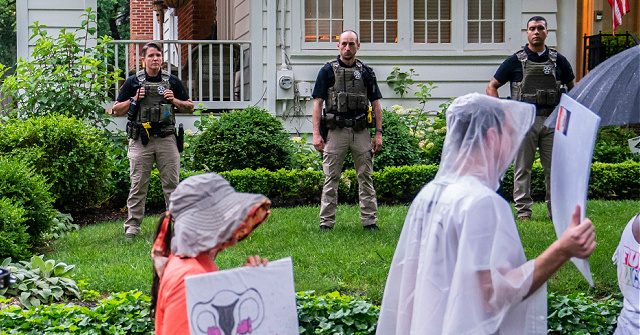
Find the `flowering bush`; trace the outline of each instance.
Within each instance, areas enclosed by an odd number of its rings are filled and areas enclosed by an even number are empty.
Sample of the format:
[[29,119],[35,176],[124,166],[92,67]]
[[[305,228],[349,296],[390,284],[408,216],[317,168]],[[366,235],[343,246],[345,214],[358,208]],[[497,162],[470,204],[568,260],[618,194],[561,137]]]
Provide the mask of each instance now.
[[440,104],[439,111],[426,111],[423,109],[410,108],[406,109],[398,105],[391,106],[391,111],[399,115],[402,121],[406,124],[409,129],[409,134],[417,140],[420,151],[421,164],[437,164],[439,163],[446,132],[446,127],[445,112],[451,102]]

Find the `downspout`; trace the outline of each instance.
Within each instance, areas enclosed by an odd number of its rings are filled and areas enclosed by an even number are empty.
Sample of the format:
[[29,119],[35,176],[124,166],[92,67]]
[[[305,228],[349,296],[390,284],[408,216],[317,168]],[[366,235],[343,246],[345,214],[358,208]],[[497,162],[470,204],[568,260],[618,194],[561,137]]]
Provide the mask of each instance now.
[[[287,0],[280,0],[280,6],[281,14],[280,27],[281,41],[280,45],[281,57],[281,65],[280,69],[284,70],[291,69],[287,63],[286,53],[285,32],[286,26],[285,22],[286,18],[286,10]],[[287,108],[287,99],[282,100],[282,115],[285,115]]]
[[280,27],[281,39],[281,43],[280,47],[281,51],[281,70],[291,69],[287,63],[286,54],[285,32],[286,26],[285,22],[286,18],[286,8],[287,0],[280,0],[281,14]]

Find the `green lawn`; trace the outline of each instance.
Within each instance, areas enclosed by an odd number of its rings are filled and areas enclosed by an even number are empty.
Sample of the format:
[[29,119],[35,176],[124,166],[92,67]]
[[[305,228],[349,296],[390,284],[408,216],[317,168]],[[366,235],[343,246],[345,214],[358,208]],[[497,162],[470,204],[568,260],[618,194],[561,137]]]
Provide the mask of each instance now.
[[[221,269],[238,266],[243,263],[245,255],[256,254],[273,259],[289,256],[293,257],[296,290],[315,290],[321,293],[337,290],[343,293],[362,296],[379,304],[381,299],[388,269],[407,210],[406,206],[382,206],[379,210],[379,224],[382,230],[374,232],[364,231],[360,226],[357,206],[340,206],[338,210],[337,225],[331,232],[320,232],[318,228],[318,207],[274,208],[271,217],[246,240],[219,255],[217,261]],[[149,254],[157,217],[151,217],[143,222],[143,237],[130,241],[124,240],[122,222],[109,222],[87,226],[55,242],[47,257],[77,265],[76,278],[86,280],[89,288],[103,292],[139,289],[149,293],[151,277],[151,265]],[[615,271],[610,259],[625,224],[640,208],[640,201],[589,201],[588,214],[596,225],[598,246],[591,258],[591,268],[595,282],[595,289],[591,289],[591,294],[601,296],[617,291]],[[551,222],[546,217],[546,207],[542,204],[535,204],[533,220],[518,224],[527,257],[534,257],[556,239]],[[590,290],[588,285],[572,264],[565,266],[550,282],[550,290],[562,293]]]

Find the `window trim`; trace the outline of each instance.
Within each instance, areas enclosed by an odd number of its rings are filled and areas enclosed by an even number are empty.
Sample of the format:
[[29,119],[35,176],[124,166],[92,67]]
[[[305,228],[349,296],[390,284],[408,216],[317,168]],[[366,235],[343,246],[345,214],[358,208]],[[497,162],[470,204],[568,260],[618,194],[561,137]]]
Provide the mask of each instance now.
[[[458,53],[480,51],[478,52],[495,51],[500,53],[509,52],[520,47],[522,36],[522,1],[511,1],[505,0],[505,43],[468,43],[467,18],[468,12],[468,2],[451,0],[451,15],[452,19],[451,30],[451,43],[439,44],[413,43],[413,3],[409,1],[398,0],[398,16],[402,13],[408,13],[410,20],[398,20],[398,43],[362,43],[366,53],[371,50],[373,55],[380,51],[393,51],[398,55],[409,54],[413,51],[454,52]],[[292,51],[300,53],[310,50],[336,51],[336,42],[304,42],[304,1],[293,1],[291,10],[292,17],[298,17],[297,23],[292,22]],[[343,29],[353,29],[359,32],[359,0],[343,0]],[[294,29],[296,24],[299,29]]]

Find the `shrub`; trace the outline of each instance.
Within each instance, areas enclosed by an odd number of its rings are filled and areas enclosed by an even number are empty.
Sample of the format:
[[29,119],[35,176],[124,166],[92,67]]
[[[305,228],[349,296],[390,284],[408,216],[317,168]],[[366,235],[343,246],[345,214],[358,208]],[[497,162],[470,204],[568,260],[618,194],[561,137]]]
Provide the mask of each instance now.
[[51,190],[56,198],[56,206],[60,209],[66,211],[98,206],[108,198],[110,189],[110,175],[113,164],[112,158],[109,154],[109,144],[99,129],[87,125],[75,118],[59,115],[48,115],[43,117],[31,118],[24,121],[15,119],[10,120],[5,124],[0,125],[0,131],[3,135],[0,139],[0,153],[14,156],[23,161],[28,162],[40,173],[46,177],[51,185]]
[[[307,170],[287,170],[269,171],[265,169],[252,170],[247,169],[221,172],[220,174],[230,182],[240,192],[261,193],[271,198],[274,206],[318,205],[324,178],[323,172]],[[379,204],[403,204],[410,203],[425,184],[434,178],[438,169],[438,165],[414,165],[416,166],[388,167],[380,171],[374,171],[373,178]],[[640,162],[626,162],[617,164],[593,163],[589,188],[589,198],[622,199],[640,199]],[[341,203],[358,203],[358,186],[355,170],[347,170],[342,173],[339,185],[339,198]],[[157,170],[152,171],[147,204],[158,208],[165,205]],[[532,196],[536,199],[544,199],[544,173],[539,162],[533,164],[532,179]],[[513,169],[511,166],[505,175],[498,193],[507,199],[511,199],[513,186]],[[189,176],[203,172],[181,171],[181,180]]]
[[600,334],[605,335],[612,334],[617,322],[617,317],[622,307],[622,302],[618,299],[607,297],[600,300],[596,300],[592,297],[588,296],[583,293],[576,293],[565,296],[550,293],[548,297],[548,329],[550,334]]
[[347,334],[360,335],[375,334],[376,326],[379,313],[379,307],[374,305],[367,301],[340,294],[339,292],[333,292],[318,297],[312,290],[307,292],[298,292],[296,297],[300,334]]
[[17,280],[15,284],[8,288],[0,289],[0,295],[12,297],[17,297],[22,305],[26,307],[37,306],[59,301],[67,297],[71,297],[80,298],[79,290],[74,280],[69,277],[70,272],[76,267],[74,265],[70,265],[50,259],[45,261],[43,255],[38,256],[33,256],[30,261],[22,261],[12,265],[10,257],[4,260],[1,266],[10,270]]
[[113,294],[92,308],[83,306],[55,304],[33,308],[25,310],[17,306],[13,306],[0,310],[0,329],[7,330],[6,334],[147,334],[152,335],[154,326],[149,314],[150,297],[138,291],[132,291]]
[[43,239],[49,241],[56,240],[60,238],[70,232],[77,231],[81,228],[78,225],[73,223],[73,217],[69,214],[65,214],[58,211],[53,220],[51,229],[43,234]]
[[126,200],[128,196],[130,188],[130,167],[127,148],[128,144],[128,140],[124,132],[121,131],[117,133],[113,133],[109,136],[110,144],[108,153],[109,159],[113,164],[110,174],[110,197],[109,202],[118,206],[121,206]]
[[630,160],[640,161],[640,155],[631,153],[628,143],[628,139],[638,136],[634,130],[617,126],[600,128],[594,150],[593,159],[594,162],[610,163],[618,163]]
[[25,211],[22,207],[13,205],[9,198],[0,198],[0,230],[3,234],[0,234],[0,258],[10,257],[16,259],[26,259],[30,254],[29,234],[27,232]]
[[89,120],[93,123],[105,125],[111,120],[105,115],[103,104],[109,100],[107,93],[114,86],[119,78],[118,73],[108,72],[106,59],[110,56],[109,39],[105,37],[98,38],[96,47],[87,46],[87,41],[95,37],[95,12],[86,10],[81,27],[75,32],[63,30],[56,36],[49,36],[45,27],[34,22],[32,38],[37,38],[30,58],[18,60],[14,74],[6,77],[0,88],[4,97],[11,97],[15,103],[9,114],[24,118],[55,113],[63,114]]
[[283,168],[290,168],[292,161],[292,145],[289,135],[284,129],[280,121],[275,117],[269,114],[266,110],[254,107],[250,107],[245,109],[222,114],[220,118],[213,120],[199,137],[193,151],[193,168],[211,171],[224,171],[248,168],[254,169],[263,168],[273,171]]
[[13,205],[21,207],[24,211],[25,224],[30,238],[30,245],[34,247],[41,239],[42,234],[50,229],[55,212],[52,206],[54,199],[49,191],[49,187],[44,177],[33,172],[33,170],[24,163],[11,158],[4,157],[0,157],[0,198],[5,198],[10,200]]
[[292,168],[300,170],[310,170],[321,171],[323,170],[322,163],[322,154],[317,151],[309,141],[309,137],[305,135],[299,136],[292,137],[293,147],[293,161]]

